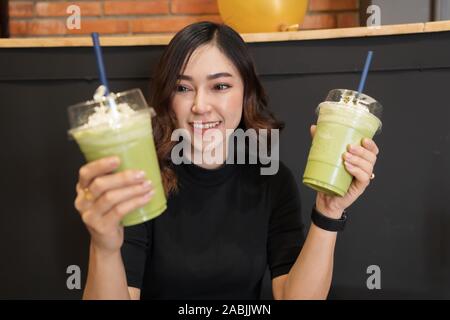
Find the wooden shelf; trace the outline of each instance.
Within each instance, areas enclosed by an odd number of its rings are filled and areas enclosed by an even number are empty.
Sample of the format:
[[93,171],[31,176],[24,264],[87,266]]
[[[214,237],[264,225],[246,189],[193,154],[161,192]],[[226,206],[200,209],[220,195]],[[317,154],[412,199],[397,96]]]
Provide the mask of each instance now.
[[[341,38],[364,37],[394,35],[450,31],[450,21],[440,21],[438,22],[420,23],[382,26],[378,28],[363,27],[334,29],[310,30],[291,32],[265,33],[241,34],[246,42],[261,42],[290,41],[307,40]],[[64,47],[81,47],[92,46],[92,42],[90,36],[76,37],[72,36],[70,37],[50,37],[18,38],[0,39],[0,48]],[[166,45],[172,39],[173,33],[168,35],[124,36],[102,36],[101,40],[102,46],[133,46]]]

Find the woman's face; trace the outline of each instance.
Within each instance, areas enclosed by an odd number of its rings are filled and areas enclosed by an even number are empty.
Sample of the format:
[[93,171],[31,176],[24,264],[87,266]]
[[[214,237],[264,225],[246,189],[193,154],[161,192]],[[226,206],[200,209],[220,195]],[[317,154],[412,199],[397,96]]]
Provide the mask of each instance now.
[[[172,108],[176,116],[179,128],[187,130],[191,138],[191,143],[195,151],[201,152],[222,146],[226,146],[225,141],[229,135],[239,124],[242,116],[243,106],[244,84],[238,71],[231,61],[214,45],[209,44],[200,47],[194,51],[178,81],[172,101]],[[210,130],[221,134],[221,141],[204,141],[212,132],[206,133]]]

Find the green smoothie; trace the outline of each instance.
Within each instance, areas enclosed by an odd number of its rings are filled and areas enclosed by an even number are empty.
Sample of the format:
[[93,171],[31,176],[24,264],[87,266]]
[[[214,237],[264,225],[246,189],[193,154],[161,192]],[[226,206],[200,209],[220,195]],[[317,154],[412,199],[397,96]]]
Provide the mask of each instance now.
[[153,138],[152,131],[150,109],[147,108],[136,112],[127,118],[120,119],[118,125],[103,124],[93,127],[80,128],[72,130],[71,133],[79,145],[85,157],[89,162],[101,158],[115,155],[121,159],[120,167],[116,170],[117,172],[129,169],[141,170],[145,171],[147,179],[152,181],[155,190],[155,194],[148,204],[128,214],[123,218],[122,223],[125,226],[130,226],[144,222],[159,216],[166,208],[166,200],[161,180],[160,171]]
[[343,155],[347,150],[348,144],[361,145],[363,138],[372,138],[381,126],[381,121],[367,109],[356,105],[346,104],[341,102],[327,101],[319,104],[319,114],[316,131],[312,143],[303,178],[303,183],[317,191],[332,195],[345,196],[352,181],[353,177],[345,168],[343,161]]

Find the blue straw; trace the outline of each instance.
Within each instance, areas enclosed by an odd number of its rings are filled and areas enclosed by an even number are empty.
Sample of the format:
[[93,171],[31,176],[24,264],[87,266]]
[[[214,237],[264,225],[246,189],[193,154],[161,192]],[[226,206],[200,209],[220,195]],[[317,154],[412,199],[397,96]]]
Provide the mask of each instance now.
[[359,84],[358,91],[358,96],[364,89],[364,88],[368,73],[372,58],[373,55],[373,51],[369,51],[367,56],[364,68],[361,79]]
[[97,62],[98,69],[101,83],[105,87],[106,91],[105,90],[105,95],[109,95],[109,88],[107,80],[106,75],[101,48],[99,40],[99,34],[95,32],[91,34],[94,46]]

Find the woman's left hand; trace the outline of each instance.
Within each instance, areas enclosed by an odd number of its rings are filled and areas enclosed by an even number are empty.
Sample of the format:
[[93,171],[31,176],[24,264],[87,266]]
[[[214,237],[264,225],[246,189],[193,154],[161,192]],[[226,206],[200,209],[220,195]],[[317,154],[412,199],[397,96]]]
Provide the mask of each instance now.
[[[364,191],[370,183],[379,150],[373,139],[364,138],[362,142],[362,146],[358,145],[354,145],[348,146],[347,151],[344,155],[344,165],[347,170],[354,178],[347,193],[343,197],[335,196],[331,196],[324,193],[318,192],[316,200],[316,207],[319,212],[331,218],[338,219],[342,216],[343,211],[351,205]],[[316,125],[311,125],[311,135],[314,136]]]

